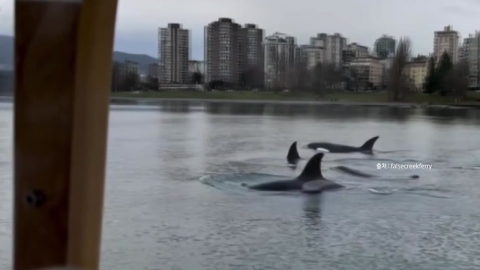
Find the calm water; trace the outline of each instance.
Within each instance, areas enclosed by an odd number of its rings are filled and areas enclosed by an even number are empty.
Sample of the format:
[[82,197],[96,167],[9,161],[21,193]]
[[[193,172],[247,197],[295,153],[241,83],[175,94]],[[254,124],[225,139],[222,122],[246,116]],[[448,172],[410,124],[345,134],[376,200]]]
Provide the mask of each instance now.
[[[193,103],[175,101],[162,103],[158,106],[130,105],[112,105],[110,117],[107,177],[102,269],[364,269],[480,269],[480,112],[473,110],[451,110],[346,106],[264,105],[259,104]],[[324,177],[345,185],[347,189],[315,195],[288,193],[263,194],[238,188],[238,183],[263,181],[273,178],[272,174],[282,177],[293,177],[300,173],[306,162],[301,162],[295,170],[285,166],[285,156],[291,143],[298,140],[300,155],[307,159],[314,153],[300,147],[312,141],[327,141],[359,146],[375,135],[381,136],[374,147],[377,151],[373,157],[360,154],[326,154],[322,163]],[[12,112],[10,104],[0,104],[0,269],[10,267],[12,218]],[[433,165],[433,170],[376,170],[377,163],[420,163]],[[363,179],[334,170],[339,165],[379,176],[379,179]],[[370,190],[387,191],[388,196],[375,193]],[[420,179],[408,179],[413,174],[419,175]]]

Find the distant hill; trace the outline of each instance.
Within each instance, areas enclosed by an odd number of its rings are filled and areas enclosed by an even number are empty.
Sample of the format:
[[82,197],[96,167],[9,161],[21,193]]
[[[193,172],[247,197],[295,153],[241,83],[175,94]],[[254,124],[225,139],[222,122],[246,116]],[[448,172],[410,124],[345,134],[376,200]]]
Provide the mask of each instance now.
[[[114,51],[113,58],[114,61],[124,62],[126,60],[134,61],[139,63],[139,68],[141,73],[148,73],[148,65],[152,63],[156,63],[158,61],[157,58],[152,57],[148,55],[142,54],[132,54],[118,51]],[[13,64],[14,54],[14,40],[13,36],[0,35],[0,66],[8,66],[12,67],[14,63]]]
[[132,54],[123,52],[115,51],[114,50],[113,59],[114,61],[123,62],[126,60],[137,62],[138,62],[139,66],[139,72],[145,74],[149,73],[148,72],[148,66],[153,63],[157,63],[158,62],[157,58],[152,57],[148,55],[142,54]]
[[13,50],[14,44],[14,40],[12,36],[0,35],[0,66],[13,66],[14,52],[14,48]]

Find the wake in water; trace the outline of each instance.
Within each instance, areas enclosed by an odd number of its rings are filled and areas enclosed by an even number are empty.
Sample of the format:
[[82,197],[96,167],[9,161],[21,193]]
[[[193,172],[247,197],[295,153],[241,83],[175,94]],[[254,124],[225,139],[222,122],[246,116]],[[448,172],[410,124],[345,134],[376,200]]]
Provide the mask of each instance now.
[[378,150],[374,150],[374,153],[396,153],[407,152],[411,152],[411,150],[390,150],[386,151]]
[[413,187],[407,188],[394,188],[396,189],[385,187],[375,187],[373,188],[369,188],[368,191],[374,194],[383,195],[404,194],[411,195],[415,195],[434,198],[445,199],[450,199],[450,196],[446,196],[451,192],[447,190],[440,188]]
[[[410,152],[410,150],[396,150],[382,151],[376,150],[377,155],[363,155],[355,153],[346,155],[341,153],[337,154],[326,154],[327,159],[322,162],[326,164],[324,171],[326,178],[345,186],[347,191],[362,191],[377,195],[388,195],[403,194],[425,196],[435,198],[449,198],[449,192],[442,190],[437,187],[424,186],[433,182],[430,176],[425,178],[422,172],[418,175],[411,171],[414,167],[402,167],[388,168],[394,165],[415,165],[415,163],[428,164],[437,164],[432,161],[417,157],[413,158],[400,153]],[[297,175],[292,170],[301,170],[304,166],[310,155],[300,155],[303,159],[295,164],[289,164],[285,157],[274,158],[270,157],[260,158],[254,158],[234,162],[240,167],[244,168],[241,174],[228,174],[202,177],[202,182],[217,189],[232,192],[248,192],[248,190],[241,186],[241,182],[251,185],[282,179],[291,179]],[[478,166],[467,167],[459,166],[452,169],[475,170],[480,169]],[[443,166],[442,170],[449,169]],[[427,173],[432,167],[428,167]],[[438,170],[434,173],[438,174]]]
[[[345,186],[344,191],[362,191],[377,195],[383,196],[400,194],[421,196],[442,199],[449,199],[450,197],[451,191],[434,186],[422,186],[418,184],[414,186],[406,186],[405,182],[400,185],[392,185],[390,181],[388,181],[388,186],[380,185],[376,182],[365,181],[361,182],[337,178],[334,181]],[[288,180],[290,177],[276,175],[255,173],[237,173],[235,174],[222,174],[211,176],[204,176],[200,178],[200,182],[216,189],[233,194],[253,195],[252,196],[258,195],[258,193],[252,193],[241,184],[255,184],[279,180]],[[297,196],[301,194],[300,192],[270,192],[267,194],[262,193],[262,196],[269,195],[293,195]],[[379,180],[386,181],[380,178]]]

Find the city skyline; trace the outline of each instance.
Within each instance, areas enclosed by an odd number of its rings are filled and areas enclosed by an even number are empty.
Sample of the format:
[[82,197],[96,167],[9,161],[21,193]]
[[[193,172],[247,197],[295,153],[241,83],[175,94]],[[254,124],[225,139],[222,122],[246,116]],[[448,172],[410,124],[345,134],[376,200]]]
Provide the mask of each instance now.
[[[384,34],[390,35],[397,39],[407,35],[412,41],[414,55],[432,53],[434,32],[441,30],[448,24],[461,34],[461,40],[477,30],[476,14],[480,11],[480,0],[441,1],[437,0],[406,0],[401,3],[391,0],[352,0],[324,1],[250,0],[240,1],[226,0],[206,0],[202,1],[182,0],[164,0],[161,4],[157,1],[149,0],[136,1],[130,0],[119,0],[114,50],[145,54],[158,58],[158,29],[172,23],[180,23],[186,29],[190,30],[192,38],[192,52],[191,59],[204,60],[204,27],[209,23],[223,17],[230,18],[241,25],[252,23],[265,30],[265,37],[279,31],[296,38],[299,45],[308,44],[309,38],[319,33],[338,33],[347,38],[349,43],[355,42],[368,47],[371,51],[375,40]],[[13,1],[0,0],[0,34],[13,34]]]

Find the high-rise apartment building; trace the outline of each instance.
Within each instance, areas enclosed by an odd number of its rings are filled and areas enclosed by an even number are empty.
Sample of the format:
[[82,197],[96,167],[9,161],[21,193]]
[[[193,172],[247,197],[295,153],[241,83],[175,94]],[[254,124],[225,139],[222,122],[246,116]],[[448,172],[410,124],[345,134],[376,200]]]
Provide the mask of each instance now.
[[233,84],[239,84],[243,65],[242,52],[243,31],[241,25],[236,23],[232,19],[226,18],[220,18],[219,20],[211,23],[205,27],[204,36],[205,34],[204,42],[205,80],[206,82],[215,81],[222,81]]
[[259,29],[253,24],[246,24],[244,29],[242,29],[243,33],[242,38],[243,38],[242,42],[243,44],[242,48],[243,62],[245,68],[263,66],[263,47],[262,45],[264,37],[264,33],[263,29]]
[[320,63],[324,63],[325,51],[323,47],[310,45],[302,45],[300,48],[300,53],[302,54],[297,57],[301,57],[306,65],[307,69],[313,69],[316,65]]
[[241,79],[245,80],[244,82],[252,86],[253,85],[258,86],[263,85],[264,79],[264,52],[262,43],[264,38],[264,30],[259,28],[253,24],[246,24],[244,28],[242,28],[242,42],[241,46],[242,50],[241,52],[242,58],[241,75],[242,73]]
[[264,57],[262,44],[264,36],[264,30],[259,28],[254,24],[247,24],[243,27],[232,20],[228,18],[220,18],[219,20],[211,23],[205,27],[205,49],[204,53],[205,69],[205,81],[223,81],[235,85],[246,83],[250,85],[259,85],[263,84],[263,79]]
[[315,46],[322,46],[324,49],[324,61],[327,63],[333,63],[336,67],[340,67],[342,64],[342,58],[343,50],[345,50],[347,46],[347,39],[343,37],[338,33],[333,34],[335,35],[330,35],[323,33],[317,35],[317,37],[310,38],[310,45]]
[[[306,59],[304,56],[304,52],[302,47],[312,47],[308,45],[304,45],[300,46],[296,45],[294,49],[294,66],[306,64]],[[323,52],[321,56],[323,60]]]
[[285,35],[285,39],[287,44],[288,50],[288,56],[289,54],[288,63],[288,68],[290,69],[294,68],[296,62],[296,58],[297,56],[295,55],[296,51],[296,49],[298,46],[296,42],[296,38],[291,36]]
[[183,84],[187,83],[191,80],[188,76],[188,64],[190,52],[190,39],[189,30],[182,28],[180,24],[174,23],[170,23],[167,28],[159,28],[159,62],[158,75],[160,84]]
[[469,87],[478,89],[480,86],[480,32],[478,31],[474,34],[470,34],[469,37],[464,39],[463,46],[463,59],[467,61],[469,65]]
[[264,43],[264,66],[265,86],[269,88],[275,87],[279,87],[283,88],[288,86],[288,75],[293,69],[295,65],[295,55],[297,51],[296,40],[294,38],[278,32],[265,38]]
[[349,63],[356,58],[361,57],[365,57],[369,55],[369,50],[367,46],[363,46],[356,43],[352,43],[348,45],[347,45],[346,49],[342,51],[342,60],[343,64],[347,64]]
[[396,40],[392,37],[391,36],[383,35],[383,36],[377,39],[374,44],[374,51],[377,57],[382,58],[380,59],[385,59],[395,54],[396,48]]
[[459,46],[459,39],[460,37],[458,32],[453,30],[452,26],[446,26],[443,31],[436,31],[434,35],[434,56],[436,59],[437,63],[439,62],[443,53],[446,52],[448,53],[453,63],[457,63],[459,58],[458,52]]

